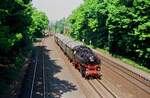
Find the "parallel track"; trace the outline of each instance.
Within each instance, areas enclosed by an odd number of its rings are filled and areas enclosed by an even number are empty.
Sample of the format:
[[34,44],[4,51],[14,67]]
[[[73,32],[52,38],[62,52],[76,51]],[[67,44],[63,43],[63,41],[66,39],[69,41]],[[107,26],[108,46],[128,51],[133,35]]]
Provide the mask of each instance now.
[[37,64],[38,58],[38,54],[37,52],[35,64],[33,77],[31,86],[30,97],[28,98],[32,98],[33,94],[34,83],[35,81],[35,76],[37,69]]
[[44,91],[43,92],[44,98],[46,97],[46,93],[45,95],[46,90],[45,87],[46,87],[45,82],[45,72],[44,68],[45,70],[44,66],[45,68],[44,61],[44,55],[43,58],[43,87]]
[[98,80],[87,80],[88,82],[94,90],[99,96],[101,98],[108,98],[106,97],[113,98],[118,98],[117,95],[115,95],[113,91],[112,91],[106,86],[105,85],[105,84],[101,82],[101,81],[97,79]]
[[[36,56],[36,58],[35,63],[33,76],[32,81],[30,94],[29,98],[45,98],[46,94],[45,93],[45,72],[44,68],[45,70],[44,66],[45,68],[44,61],[44,55],[41,54],[42,50],[40,48],[39,50],[41,51],[37,51]],[[39,47],[40,46],[44,43],[42,43],[43,41],[39,43]],[[42,62],[39,61],[42,60]],[[41,59],[39,58],[42,57]]]
[[95,87],[89,80],[88,82],[97,94],[98,94],[100,98],[104,98],[100,92],[97,88],[98,87]]
[[[121,66],[120,66],[112,61],[108,60],[107,58],[103,57],[102,60],[104,63],[102,64],[108,68],[122,77],[127,80],[131,83],[135,85],[145,92],[149,94],[150,94],[150,90],[149,92],[150,88],[150,85],[148,83],[142,82],[144,81],[146,80],[144,80],[142,81],[138,79],[135,77],[133,77],[131,73],[127,72],[126,71],[126,70],[129,71],[128,70],[122,67],[121,69]],[[131,77],[131,79],[128,78]],[[138,83],[139,84],[136,83],[137,81]]]
[[97,79],[97,80],[108,92],[115,98],[117,98],[117,95],[114,94],[113,91],[112,91],[106,86],[105,86],[103,82]]

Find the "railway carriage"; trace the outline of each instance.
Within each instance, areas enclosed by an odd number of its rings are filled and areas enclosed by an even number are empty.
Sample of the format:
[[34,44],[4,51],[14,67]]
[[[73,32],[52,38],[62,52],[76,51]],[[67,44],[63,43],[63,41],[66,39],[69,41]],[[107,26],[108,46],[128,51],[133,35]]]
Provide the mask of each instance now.
[[[89,48],[83,45],[82,43],[74,41],[74,40],[61,34],[55,34],[54,37],[56,42],[63,51],[67,56],[68,58],[72,63],[75,68],[79,70],[82,76],[83,77],[87,78],[92,77],[99,78],[101,77],[101,73],[100,64],[101,64],[100,60],[93,51]],[[86,54],[82,52],[85,52],[90,55],[91,55],[93,56],[85,57],[79,54]],[[79,49],[77,52],[77,47],[81,47],[82,49]],[[84,51],[83,49],[84,47],[87,51]],[[86,62],[87,61],[89,62]]]

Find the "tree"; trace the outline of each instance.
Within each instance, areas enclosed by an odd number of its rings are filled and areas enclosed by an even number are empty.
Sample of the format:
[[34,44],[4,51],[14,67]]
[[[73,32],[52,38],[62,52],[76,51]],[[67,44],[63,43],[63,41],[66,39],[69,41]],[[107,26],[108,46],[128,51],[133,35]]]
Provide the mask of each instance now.
[[[9,87],[10,83],[7,81],[11,81],[11,82],[17,78],[24,61],[25,51],[29,52],[28,49],[28,48],[32,43],[33,34],[34,35],[42,34],[42,32],[48,25],[48,19],[46,15],[42,12],[40,12],[36,9],[32,7],[31,0],[0,0],[0,77],[1,75],[0,80],[0,95],[2,95],[2,92],[7,92],[10,86]],[[8,88],[3,88],[6,87]]]
[[46,13],[41,12],[34,8],[32,12],[31,19],[32,19],[32,23],[29,29],[30,35],[35,35],[33,36],[39,37],[44,35],[44,31],[42,30],[46,30],[44,29],[48,28],[48,22],[49,24],[48,17],[44,14]]
[[139,64],[147,67],[150,68],[150,61],[148,60],[150,57],[150,29],[149,31],[150,25],[150,14],[149,16],[150,10],[150,1],[148,0],[84,0],[84,3],[79,7],[73,11],[72,15],[70,15],[68,19],[71,25],[70,31],[70,35],[76,39],[80,40],[81,42],[83,38],[88,45],[90,41],[94,47],[107,48],[111,54],[120,55],[131,59],[139,63]]
[[[31,43],[33,34],[37,33],[36,34],[43,32],[41,31],[46,28],[48,24],[48,20],[47,16],[43,13],[38,11],[34,8],[33,8],[31,4],[31,0],[2,0],[4,1],[0,1],[0,38],[0,45],[1,43],[0,50],[0,55],[3,56],[12,57],[12,55],[16,55],[17,52],[14,51],[16,51],[22,50],[20,49],[27,46]],[[0,62],[1,63],[2,59]]]
[[97,47],[103,47],[103,48],[107,46],[106,41],[108,39],[107,36],[108,35],[106,26],[106,20],[108,16],[107,15],[106,4],[101,0],[86,0],[84,1],[86,2],[73,12],[73,13],[69,18],[70,21],[72,25],[72,29],[70,34],[76,38],[80,40],[85,39],[86,44],[87,43],[92,42],[93,45]]

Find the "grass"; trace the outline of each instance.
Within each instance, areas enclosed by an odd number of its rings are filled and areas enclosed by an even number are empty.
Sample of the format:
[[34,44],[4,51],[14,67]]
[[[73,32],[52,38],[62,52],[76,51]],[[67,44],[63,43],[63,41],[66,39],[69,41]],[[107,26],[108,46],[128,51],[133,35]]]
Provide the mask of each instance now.
[[150,73],[150,69],[146,68],[147,67],[142,66],[135,62],[127,58],[121,57],[122,56],[118,57],[120,56],[116,57],[118,58],[125,63],[126,63],[133,66],[134,67],[144,71],[145,72]]
[[[125,57],[119,56],[119,55],[115,56],[115,58],[116,58],[127,64],[128,64],[134,67],[148,73],[150,73],[150,69],[147,68],[147,67],[145,67],[137,63],[135,61],[131,60],[129,58],[125,58]],[[96,50],[106,55],[113,56],[105,49],[96,48]],[[91,48],[95,48],[92,45],[85,45]],[[114,56],[113,57],[114,57]]]

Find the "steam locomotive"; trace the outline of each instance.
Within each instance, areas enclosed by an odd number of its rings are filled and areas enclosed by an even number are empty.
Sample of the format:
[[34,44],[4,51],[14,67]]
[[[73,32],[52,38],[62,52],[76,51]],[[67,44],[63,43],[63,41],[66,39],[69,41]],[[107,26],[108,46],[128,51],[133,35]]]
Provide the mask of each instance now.
[[100,64],[101,66],[101,61],[95,53],[89,48],[84,45],[80,42],[78,42],[72,39],[61,34],[57,33],[58,34],[54,34],[55,41],[62,50],[66,55],[70,61],[71,61],[74,67],[80,71],[82,77],[87,78],[85,79],[94,78],[101,78],[101,69]]

